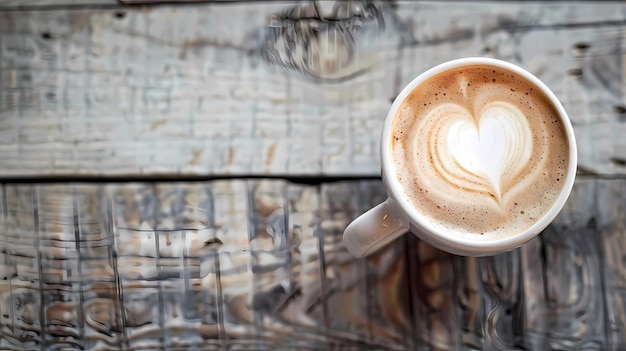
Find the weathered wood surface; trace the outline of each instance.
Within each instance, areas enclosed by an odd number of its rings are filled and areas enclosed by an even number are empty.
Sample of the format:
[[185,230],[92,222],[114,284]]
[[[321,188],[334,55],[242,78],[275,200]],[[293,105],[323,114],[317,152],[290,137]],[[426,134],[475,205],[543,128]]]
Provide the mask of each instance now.
[[576,183],[571,200],[555,222],[540,236],[516,251],[490,258],[465,258],[438,251],[409,234],[369,259],[354,260],[341,245],[341,234],[347,222],[385,197],[380,181],[353,181],[310,186],[278,181],[219,181],[191,183],[37,185],[15,184],[2,186],[0,207],[3,250],[0,254],[0,349],[47,349],[82,346],[89,350],[154,348],[195,350],[220,349],[225,346],[240,350],[340,349],[525,350],[621,350],[626,348],[626,323],[624,250],[626,181],[583,178]]
[[66,7],[70,8],[76,6],[87,6],[110,5],[114,6],[120,3],[116,0],[64,0],[60,1],[42,0],[0,0],[0,9],[5,10],[18,10],[23,8],[32,9],[40,9],[52,6],[55,7]]
[[14,11],[17,10],[36,10],[56,8],[65,8],[70,9],[74,8],[105,7],[122,7],[119,5],[138,5],[169,4],[182,3],[180,4],[191,3],[230,2],[239,2],[242,0],[63,0],[59,1],[55,0],[0,0],[0,10]]
[[390,103],[403,85],[430,66],[456,57],[481,55],[504,59],[520,64],[545,81],[562,100],[574,123],[579,145],[580,167],[584,172],[605,175],[626,175],[626,116],[622,56],[626,9],[622,3],[492,3],[372,2],[370,6],[358,6],[360,2],[294,2],[261,2],[97,9],[0,12],[0,176],[172,174],[378,175],[379,171],[378,146],[381,125]]
[[[319,2],[317,12],[284,1],[149,7],[81,6],[79,1],[65,0],[38,11],[16,11],[16,1],[0,0],[0,46],[0,177],[64,175],[323,175],[378,175],[378,131],[391,100],[404,84],[428,67],[451,58],[473,55],[498,57],[521,64],[544,80],[561,97],[573,120],[579,144],[581,175],[564,210],[544,233],[520,249],[491,258],[463,258],[436,250],[408,234],[371,258],[355,261],[341,245],[341,234],[347,223],[385,197],[380,181],[366,180],[304,185],[278,180],[225,180],[193,183],[9,184],[0,185],[0,350],[46,349],[129,350],[146,349],[231,350],[389,350],[626,350],[626,166],[626,108],[624,101],[622,52],[626,6],[619,3],[423,3],[415,2],[377,3],[366,13],[351,5],[333,11],[332,2]],[[285,51],[286,40],[293,40],[291,51]],[[344,21],[327,21],[333,13]]]

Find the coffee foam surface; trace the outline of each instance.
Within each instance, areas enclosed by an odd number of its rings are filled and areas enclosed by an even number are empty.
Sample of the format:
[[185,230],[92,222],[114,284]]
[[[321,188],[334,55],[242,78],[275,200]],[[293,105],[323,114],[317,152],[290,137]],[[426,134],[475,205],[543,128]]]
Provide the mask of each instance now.
[[392,153],[398,179],[408,200],[434,225],[462,236],[486,240],[508,236],[525,230],[546,213],[558,196],[564,184],[568,161],[568,146],[565,130],[553,105],[540,89],[525,79],[507,71],[487,66],[471,66],[443,72],[422,83],[403,102],[393,121]]

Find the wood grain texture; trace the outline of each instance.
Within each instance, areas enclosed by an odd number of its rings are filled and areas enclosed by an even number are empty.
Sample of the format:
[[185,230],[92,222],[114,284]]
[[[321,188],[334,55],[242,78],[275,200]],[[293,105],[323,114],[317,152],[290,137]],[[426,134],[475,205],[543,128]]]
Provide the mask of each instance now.
[[461,56],[491,56],[523,65],[550,86],[569,111],[579,144],[580,168],[582,172],[604,175],[625,175],[626,108],[624,104],[622,50],[626,11],[621,3],[461,3],[457,4],[408,2],[373,3],[368,12],[354,2],[321,3],[247,2],[233,4],[143,7],[113,9],[0,12],[0,177],[51,175],[239,175],[262,174],[287,175],[375,175],[379,173],[378,147],[381,125],[391,101],[403,86],[428,67]]
[[367,259],[354,259],[343,246],[340,237],[347,223],[386,196],[381,181],[356,181],[303,185],[277,180],[251,180],[163,183],[71,184],[13,184],[0,186],[0,230],[3,249],[0,253],[0,348],[11,350],[22,349],[83,348],[87,350],[120,350],[167,347],[184,350],[255,349],[482,350],[622,350],[624,343],[623,256],[625,180],[578,179],[570,201],[551,226],[521,249],[493,257],[473,258],[454,256],[438,250],[409,234]]
[[69,7],[76,6],[87,6],[110,5],[115,5],[119,4],[119,0],[64,0],[60,1],[44,0],[30,0],[26,1],[20,0],[0,0],[0,9],[4,8],[8,10],[13,9],[19,9],[25,7],[29,9],[45,8],[47,6],[53,6],[60,7],[65,6]]
[[626,326],[626,295],[625,291],[626,283],[626,268],[624,259],[626,224],[626,181],[610,181],[602,180],[597,182],[596,195],[598,216],[596,220],[598,232],[603,238],[601,245],[602,253],[601,260],[605,273],[605,286],[607,319],[606,325],[610,350],[619,350],[626,347],[626,335],[623,330]]
[[32,184],[1,184],[0,193],[0,350],[46,349],[124,350],[165,348],[187,350],[353,350],[621,350],[626,348],[626,271],[624,255],[626,248],[626,108],[624,101],[622,50],[626,7],[618,3],[502,3],[374,2],[365,13],[359,2],[259,2],[147,7],[107,6],[113,1],[97,0],[102,8],[75,6],[82,1],[29,2],[42,11],[16,11],[17,1],[0,0],[0,39],[0,177],[64,175],[257,175],[376,176],[379,170],[377,151],[381,123],[391,102],[403,85],[432,65],[460,56],[483,55],[518,62],[546,82],[563,102],[573,122],[579,146],[580,176],[563,211],[548,229],[518,250],[488,258],[465,258],[444,253],[407,234],[368,259],[353,259],[342,245],[341,235],[348,222],[386,197],[380,180],[360,180],[304,185],[281,180],[222,180],[199,182]]

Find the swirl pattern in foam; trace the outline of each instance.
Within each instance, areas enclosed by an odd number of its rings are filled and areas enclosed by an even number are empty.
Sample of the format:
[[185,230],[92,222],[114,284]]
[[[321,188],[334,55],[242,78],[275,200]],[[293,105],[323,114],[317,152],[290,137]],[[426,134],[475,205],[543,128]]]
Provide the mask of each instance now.
[[568,147],[566,133],[557,111],[542,91],[524,78],[505,70],[486,66],[475,66],[449,70],[432,77],[417,87],[402,104],[393,121],[392,155],[398,179],[408,200],[436,226],[442,226],[461,235],[489,239],[507,236],[527,229],[551,207],[563,187],[568,163]]

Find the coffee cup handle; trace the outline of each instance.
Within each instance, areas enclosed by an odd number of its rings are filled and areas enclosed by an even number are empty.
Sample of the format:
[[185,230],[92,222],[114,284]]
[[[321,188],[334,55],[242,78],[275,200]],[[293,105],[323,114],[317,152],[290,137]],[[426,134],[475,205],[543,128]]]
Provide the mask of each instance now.
[[345,230],[343,236],[343,244],[354,257],[361,258],[381,249],[401,235],[408,231],[407,227],[403,225],[392,213],[390,209],[390,199],[387,200],[366,212],[352,221]]

